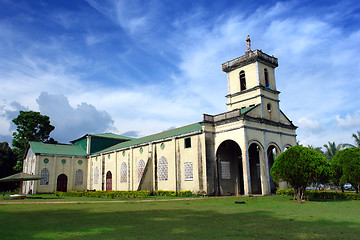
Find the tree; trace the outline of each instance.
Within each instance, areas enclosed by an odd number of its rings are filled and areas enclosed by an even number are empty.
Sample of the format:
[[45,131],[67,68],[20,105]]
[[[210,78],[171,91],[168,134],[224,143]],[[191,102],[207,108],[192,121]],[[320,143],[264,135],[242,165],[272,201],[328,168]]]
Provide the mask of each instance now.
[[321,148],[322,147],[315,147],[312,145],[311,145],[306,146],[310,149],[312,149],[322,154],[324,154]]
[[39,141],[49,143],[57,143],[53,138],[50,138],[50,133],[56,128],[50,124],[50,118],[45,115],[41,115],[40,112],[30,111],[20,111],[20,114],[16,118],[12,120],[17,127],[16,132],[13,133],[13,139],[12,144],[14,148],[14,152],[18,155],[18,161],[15,167],[16,170],[21,171],[22,169],[22,162],[27,145],[29,141]]
[[277,157],[274,162],[273,166],[271,169],[271,174],[276,181],[282,180],[289,182],[294,189],[294,200],[302,201],[305,191],[307,185],[314,182],[323,183],[327,183],[330,178],[331,172],[330,165],[324,156],[320,153],[315,150],[305,147],[297,145],[292,147],[288,149]]
[[335,155],[331,163],[331,167],[333,172],[334,183],[341,185],[346,183],[350,183],[355,189],[357,194],[359,192],[360,178],[360,148],[348,148],[340,151]]
[[[0,178],[6,177],[8,176],[16,173],[17,172],[13,169],[16,164],[17,160],[17,156],[16,155],[12,150],[7,142],[1,142],[0,145]],[[15,184],[10,182],[5,182],[7,183],[0,183],[0,191],[2,191],[11,190],[15,188]]]
[[359,149],[360,145],[360,131],[357,131],[357,134],[353,133],[355,134],[352,134],[352,136],[354,139],[355,145],[351,144],[342,144],[346,147],[358,147]]
[[344,146],[343,144],[336,145],[335,141],[333,142],[327,142],[329,143],[324,145],[324,146],[326,150],[324,154],[328,161],[331,162],[332,158],[336,155],[336,153],[340,151]]

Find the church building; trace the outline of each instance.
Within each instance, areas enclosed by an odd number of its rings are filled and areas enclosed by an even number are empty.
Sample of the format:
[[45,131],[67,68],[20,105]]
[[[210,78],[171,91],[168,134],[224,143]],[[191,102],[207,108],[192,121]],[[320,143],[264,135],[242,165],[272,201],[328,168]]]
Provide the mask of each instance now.
[[259,194],[266,195],[275,192],[276,186],[269,172],[276,157],[288,148],[296,144],[296,127],[279,108],[279,92],[276,87],[275,69],[278,65],[278,59],[259,50],[252,50],[249,35],[246,39],[247,49],[244,55],[222,64],[222,69],[227,75],[228,90],[227,99],[227,112],[215,115],[203,114],[203,121],[160,133],[135,139],[110,133],[100,134],[88,134],[68,144],[48,144],[37,142],[29,142],[23,165],[24,172],[44,177],[39,181],[24,182],[23,193],[48,193],[56,191],[115,190],[166,190],[179,191],[190,190],[195,193],[210,195],[244,195]]

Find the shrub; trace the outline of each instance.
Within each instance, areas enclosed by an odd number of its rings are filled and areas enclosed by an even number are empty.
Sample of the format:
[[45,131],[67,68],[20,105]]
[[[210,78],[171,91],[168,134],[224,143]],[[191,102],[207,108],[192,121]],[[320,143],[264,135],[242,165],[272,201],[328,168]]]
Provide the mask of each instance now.
[[155,191],[154,194],[156,196],[166,196],[168,197],[177,196],[176,192],[174,191],[169,191],[161,190],[157,190],[159,191]]
[[187,190],[189,191],[179,191],[178,194],[179,197],[190,197],[195,195],[191,192],[193,191]]
[[[60,197],[64,196],[75,197],[80,197],[111,198],[147,198],[151,195],[150,191],[143,190],[141,191],[73,191],[63,192],[55,191],[54,194]],[[181,191],[177,193],[174,191],[159,190],[154,192],[154,195],[157,196],[176,197],[174,196],[185,197],[190,197],[195,195],[190,191]]]
[[360,148],[348,148],[340,151],[334,156],[331,162],[331,166],[333,171],[333,179],[335,183],[342,185],[346,183],[351,183],[355,187],[356,193],[359,193],[360,177]]
[[[310,199],[325,199],[344,200],[360,200],[360,195],[355,193],[348,193],[329,191],[316,191],[318,190],[312,191],[306,190],[305,192],[305,196]],[[280,195],[289,196],[293,196],[295,190],[291,189],[286,189],[288,190],[278,190],[277,189],[276,194]]]
[[271,169],[271,174],[276,181],[281,180],[289,182],[293,186],[294,190],[294,200],[296,197],[298,201],[302,201],[305,192],[306,186],[310,183],[314,182],[325,183],[329,180],[331,173],[330,165],[322,154],[316,151],[308,148],[297,145],[290,148],[281,154],[276,158],[272,168]]
[[146,198],[150,196],[152,192],[143,190],[141,191],[77,191],[59,192],[57,191],[53,193],[56,195],[62,197],[62,196],[77,197],[91,197],[102,198],[100,197],[109,198]]

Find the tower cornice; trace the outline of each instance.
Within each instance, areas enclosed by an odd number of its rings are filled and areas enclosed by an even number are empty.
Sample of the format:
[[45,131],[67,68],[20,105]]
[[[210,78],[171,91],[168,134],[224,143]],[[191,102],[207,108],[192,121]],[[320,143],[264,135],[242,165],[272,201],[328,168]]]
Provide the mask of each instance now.
[[257,50],[249,51],[245,52],[245,55],[239,57],[232,60],[226,62],[222,64],[222,71],[227,72],[229,72],[241,66],[246,64],[251,63],[257,60],[261,60],[269,65],[274,68],[278,66],[278,59],[265,53],[264,54],[261,50],[255,49]]
[[267,88],[266,87],[262,85],[257,85],[259,86],[256,86],[252,88],[242,91],[237,92],[232,94],[229,94],[224,97],[229,98],[245,94],[249,92],[250,92],[261,89],[261,90],[275,94],[277,94],[277,95],[281,93],[280,91],[275,90]]

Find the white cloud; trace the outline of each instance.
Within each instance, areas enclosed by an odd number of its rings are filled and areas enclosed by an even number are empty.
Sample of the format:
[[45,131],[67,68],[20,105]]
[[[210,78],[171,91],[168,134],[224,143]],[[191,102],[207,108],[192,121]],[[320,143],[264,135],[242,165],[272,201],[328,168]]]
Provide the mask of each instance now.
[[5,136],[7,135],[11,135],[10,130],[9,132],[10,127],[10,123],[8,119],[4,117],[0,116],[0,137],[1,135]]
[[62,141],[70,141],[88,133],[99,133],[115,131],[113,124],[114,122],[111,117],[107,112],[101,110],[97,110],[93,105],[85,103],[84,102],[80,104],[75,108],[71,107],[66,96],[59,94],[50,94],[43,91],[36,100],[40,110],[41,114],[48,115],[51,121],[51,124],[55,126],[55,129],[51,135],[57,140]]
[[2,104],[0,106],[0,135],[7,136],[11,136],[13,131],[17,128],[16,127],[12,122],[12,120],[18,116],[20,110],[26,111],[29,109],[26,107],[21,105],[19,102],[15,101],[8,103],[8,102],[4,100]]
[[320,123],[318,121],[314,120],[308,119],[304,117],[305,118],[302,118],[297,121],[299,128],[301,128],[302,131],[310,132],[314,134],[322,132],[324,130]]
[[354,113],[353,115],[351,114],[347,114],[345,118],[341,118],[341,116],[340,115],[336,115],[336,118],[335,116],[338,125],[340,128],[349,129],[357,128],[360,129],[360,114],[358,113]]

